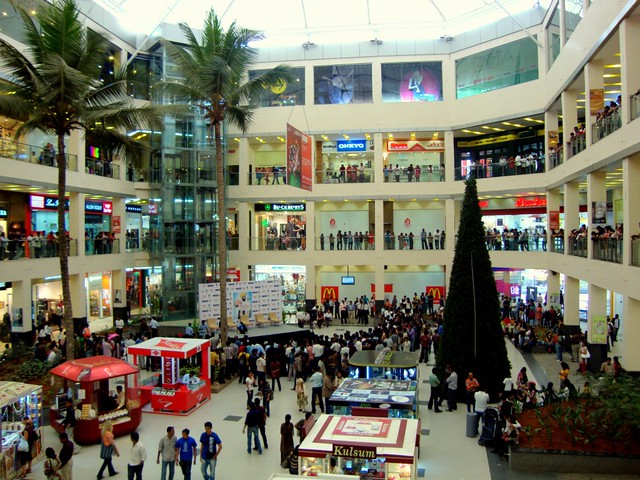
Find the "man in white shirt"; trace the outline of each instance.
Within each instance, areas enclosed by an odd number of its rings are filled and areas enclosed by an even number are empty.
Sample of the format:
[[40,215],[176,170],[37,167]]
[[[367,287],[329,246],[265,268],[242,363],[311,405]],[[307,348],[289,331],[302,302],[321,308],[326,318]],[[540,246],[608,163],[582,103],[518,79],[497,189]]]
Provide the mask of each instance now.
[[133,480],[134,476],[136,480],[142,480],[142,472],[144,464],[147,458],[147,453],[145,447],[139,440],[139,434],[136,432],[132,432],[130,436],[132,444],[130,455],[130,459],[128,463],[128,478]]
[[479,424],[480,419],[484,417],[484,414],[488,406],[489,400],[489,395],[482,386],[479,386],[474,394],[476,419],[476,431]]
[[151,332],[151,337],[153,338],[158,336],[158,328],[159,324],[156,318],[155,317],[151,317],[151,319],[149,323],[149,325]]

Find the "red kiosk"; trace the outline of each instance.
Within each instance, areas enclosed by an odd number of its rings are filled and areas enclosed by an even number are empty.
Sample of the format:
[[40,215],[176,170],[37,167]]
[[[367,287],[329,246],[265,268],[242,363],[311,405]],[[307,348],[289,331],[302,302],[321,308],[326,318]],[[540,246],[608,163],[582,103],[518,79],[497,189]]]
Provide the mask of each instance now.
[[159,413],[166,413],[186,415],[210,399],[211,395],[210,366],[210,340],[204,339],[190,339],[157,337],[127,348],[129,357],[136,366],[141,356],[161,359],[161,371],[159,381],[151,385],[145,385],[141,387],[142,404],[145,405],[150,402],[151,406],[150,412]]
[[[79,402],[75,407],[76,425],[74,429],[74,441],[82,446],[101,442],[101,424],[109,419],[113,424],[113,432],[116,437],[128,434],[136,430],[141,422],[141,408],[139,384],[139,368],[117,358],[104,356],[95,356],[70,360],[52,369],[50,373],[65,380],[64,391],[68,391],[68,382],[75,383]],[[56,397],[56,404],[50,408],[50,424],[57,432],[64,432],[64,426],[60,424],[66,413],[66,393]],[[115,391],[117,385],[122,385],[126,400],[120,409],[117,401],[112,395]]]

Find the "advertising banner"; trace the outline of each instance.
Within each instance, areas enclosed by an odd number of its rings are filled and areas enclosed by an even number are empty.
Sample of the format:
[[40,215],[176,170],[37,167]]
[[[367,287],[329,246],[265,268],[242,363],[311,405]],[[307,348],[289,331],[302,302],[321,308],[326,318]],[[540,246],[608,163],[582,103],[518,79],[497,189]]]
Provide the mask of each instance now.
[[434,304],[439,304],[440,300],[445,297],[445,287],[443,286],[429,286],[425,287],[425,293],[427,296],[432,293],[434,300]]
[[339,286],[320,286],[320,294],[321,302],[323,303],[328,300],[338,301],[339,297]]
[[[227,284],[227,316],[231,316],[236,325],[242,315],[248,315],[250,321],[255,320],[255,314],[259,313],[267,315],[272,312],[281,315],[282,311],[282,287],[280,278],[262,281],[239,281]],[[207,284],[199,284],[199,297],[198,308],[200,320],[220,319],[220,283],[209,283]]]
[[553,230],[558,230],[560,227],[559,210],[552,210],[554,211],[549,211],[549,228]]
[[591,330],[591,343],[607,344],[607,321],[606,316],[595,315],[592,317]]
[[607,203],[605,202],[592,202],[592,224],[606,224]]
[[287,184],[291,186],[301,188],[312,192],[313,159],[312,138],[289,124],[287,124]]
[[590,99],[590,114],[593,116],[597,115],[600,111],[604,109],[604,89],[590,89],[589,93]]

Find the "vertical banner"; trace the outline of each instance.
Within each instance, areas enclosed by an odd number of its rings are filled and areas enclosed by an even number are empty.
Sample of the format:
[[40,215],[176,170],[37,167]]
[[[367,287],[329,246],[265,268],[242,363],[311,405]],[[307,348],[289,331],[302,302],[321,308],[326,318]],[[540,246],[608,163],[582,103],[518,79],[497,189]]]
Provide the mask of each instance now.
[[548,130],[547,135],[549,147],[556,147],[558,143],[558,131],[556,130]]
[[291,125],[287,123],[287,184],[291,186],[304,189],[308,191],[312,191],[312,179],[313,171],[312,156],[313,154],[311,137],[305,134]]
[[121,216],[112,216],[112,232],[115,234],[120,234],[121,232]]
[[605,202],[592,202],[592,224],[606,224],[607,203]]
[[604,109],[604,89],[592,89],[589,91],[590,101],[590,114],[593,116],[597,115],[600,111]]
[[591,330],[591,343],[606,344],[607,342],[607,321],[606,316],[595,315],[592,317]]
[[552,210],[554,211],[549,211],[549,228],[553,230],[558,230],[560,227],[559,214],[560,214],[559,210]]

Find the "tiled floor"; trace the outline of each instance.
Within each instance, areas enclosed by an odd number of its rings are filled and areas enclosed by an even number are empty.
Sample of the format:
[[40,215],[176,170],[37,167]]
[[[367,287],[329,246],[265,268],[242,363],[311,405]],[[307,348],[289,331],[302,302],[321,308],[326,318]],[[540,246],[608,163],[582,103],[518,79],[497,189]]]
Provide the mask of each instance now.
[[[276,391],[267,428],[270,449],[265,449],[263,455],[249,455],[246,451],[246,438],[242,431],[246,397],[243,386],[236,381],[214,395],[210,401],[188,416],[182,417],[144,413],[142,423],[138,431],[149,455],[142,474],[144,479],[160,479],[160,466],[155,463],[159,438],[164,435],[168,425],[174,426],[177,433],[186,426],[197,439],[202,431],[204,422],[210,420],[223,442],[223,449],[219,459],[216,474],[217,480],[245,479],[267,480],[273,472],[285,473],[280,467],[279,446],[279,428],[286,413],[291,413],[294,422],[302,417],[295,404],[295,393],[290,390],[292,384],[284,379],[281,392]],[[464,406],[453,413],[432,414],[426,407],[420,405],[423,433],[418,470],[426,479],[459,480],[515,480],[534,479],[567,480],[573,477],[550,474],[515,474],[489,450],[477,445],[477,438],[466,438],[466,412]],[[508,352],[514,376],[522,366],[529,366],[531,370],[556,378],[558,365],[553,355],[535,355],[527,359],[540,365],[540,369],[532,369],[520,353],[507,341]],[[94,479],[101,462],[99,456],[100,446],[86,446],[74,458],[74,479]],[[126,479],[126,467],[130,444],[127,438],[119,438],[116,443],[123,455],[114,461],[117,470],[121,472],[117,478]],[[44,438],[45,444],[59,450],[59,443],[52,429],[46,428]],[[41,463],[34,468],[34,474],[29,478],[44,479]],[[421,364],[420,373],[421,379],[426,379],[432,366]],[[423,402],[428,397],[428,385],[420,383],[420,394]],[[581,480],[611,478],[600,476],[580,476]],[[198,464],[192,478],[197,480],[202,478]],[[536,378],[539,384],[546,384],[546,378]],[[177,469],[175,479],[182,479],[182,473]],[[329,333],[334,330],[326,330],[322,333]]]

